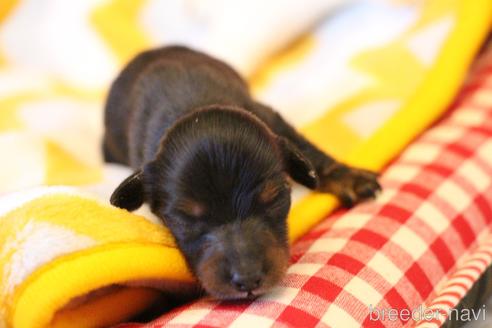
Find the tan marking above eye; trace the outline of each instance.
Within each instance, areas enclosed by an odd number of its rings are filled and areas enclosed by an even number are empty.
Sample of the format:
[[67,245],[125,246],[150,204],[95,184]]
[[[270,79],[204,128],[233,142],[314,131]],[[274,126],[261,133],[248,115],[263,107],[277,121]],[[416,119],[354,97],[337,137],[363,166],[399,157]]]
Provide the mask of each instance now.
[[267,180],[264,185],[259,195],[259,198],[260,202],[264,203],[268,203],[274,200],[277,195],[278,195],[279,191],[279,187],[277,183],[276,183],[272,180]]
[[178,204],[178,209],[187,214],[194,217],[199,217],[205,214],[205,210],[206,210],[205,206],[199,202],[189,198],[185,198],[185,199],[180,200]]

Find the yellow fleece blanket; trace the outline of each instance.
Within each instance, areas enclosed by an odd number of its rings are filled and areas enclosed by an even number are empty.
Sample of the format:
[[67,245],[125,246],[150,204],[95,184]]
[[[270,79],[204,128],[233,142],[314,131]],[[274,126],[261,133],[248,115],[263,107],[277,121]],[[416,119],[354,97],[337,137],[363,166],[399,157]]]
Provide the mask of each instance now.
[[[185,43],[226,60],[247,76],[257,97],[277,109],[319,147],[347,162],[378,171],[445,110],[463,79],[470,62],[490,29],[492,17],[492,2],[488,0],[450,0],[284,1],[236,0],[175,1],[145,0],[72,1],[1,0],[0,8],[0,327],[87,327],[104,326],[124,321],[147,307],[164,292],[179,294],[195,284],[168,231],[144,208],[133,214],[109,205],[108,198],[112,190],[130,171],[126,168],[102,163],[99,147],[104,96],[111,80],[126,61],[142,49],[162,44]],[[289,217],[289,230],[291,242],[302,235],[337,205],[329,195],[310,194],[297,186],[294,191],[294,204]]]

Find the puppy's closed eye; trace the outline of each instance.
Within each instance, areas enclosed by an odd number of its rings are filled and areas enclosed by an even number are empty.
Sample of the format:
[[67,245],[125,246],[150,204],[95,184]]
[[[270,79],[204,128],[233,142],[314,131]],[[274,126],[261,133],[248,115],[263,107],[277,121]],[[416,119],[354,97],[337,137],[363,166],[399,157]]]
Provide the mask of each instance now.
[[187,215],[197,218],[198,218],[204,215],[206,211],[206,207],[201,203],[192,199],[188,198],[183,198],[185,199],[180,200],[177,206],[178,210],[179,210]]

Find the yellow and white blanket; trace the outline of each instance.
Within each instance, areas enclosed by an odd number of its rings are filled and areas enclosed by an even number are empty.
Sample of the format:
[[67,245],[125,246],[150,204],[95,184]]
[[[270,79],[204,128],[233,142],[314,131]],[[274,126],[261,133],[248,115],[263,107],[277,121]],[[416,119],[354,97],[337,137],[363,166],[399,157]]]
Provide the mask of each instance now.
[[[0,12],[0,327],[55,327],[104,326],[124,320],[145,308],[164,290],[175,292],[176,283],[187,287],[193,280],[169,233],[144,209],[135,214],[111,207],[107,200],[112,190],[130,171],[126,168],[102,163],[99,145],[104,97],[111,80],[126,61],[142,49],[162,44],[185,43],[226,60],[247,76],[257,97],[277,109],[310,139],[326,151],[350,163],[378,170],[443,112],[463,79],[468,66],[490,28],[492,19],[492,2],[488,0],[369,0],[365,1],[321,0],[300,1],[220,0],[75,0],[71,1],[1,0]],[[294,193],[295,202],[289,218],[289,233],[293,242],[335,207],[335,200],[328,195],[310,194],[298,187]]]

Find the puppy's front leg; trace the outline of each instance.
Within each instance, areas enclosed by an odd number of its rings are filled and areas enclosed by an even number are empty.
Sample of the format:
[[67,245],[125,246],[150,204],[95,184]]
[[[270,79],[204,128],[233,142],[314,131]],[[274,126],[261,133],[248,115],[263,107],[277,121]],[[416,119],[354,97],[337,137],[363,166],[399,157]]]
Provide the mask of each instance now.
[[375,197],[376,193],[381,190],[376,174],[369,171],[348,166],[336,160],[323,152],[303,137],[276,112],[272,109],[257,102],[252,111],[266,123],[274,133],[285,138],[295,145],[313,165],[319,178],[319,182],[316,189],[321,192],[326,192],[336,195],[340,200],[343,206],[350,207],[364,200]]

